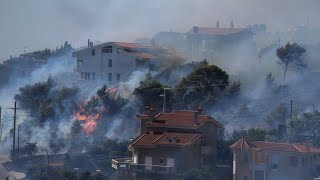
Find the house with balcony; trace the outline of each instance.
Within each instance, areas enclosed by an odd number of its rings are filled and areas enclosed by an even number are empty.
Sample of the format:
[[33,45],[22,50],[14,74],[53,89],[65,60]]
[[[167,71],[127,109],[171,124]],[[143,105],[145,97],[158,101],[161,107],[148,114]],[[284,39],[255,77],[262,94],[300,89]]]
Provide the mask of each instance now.
[[315,168],[315,164],[318,160],[318,156],[320,153],[320,149],[313,147],[310,145],[295,144],[272,142],[254,141],[252,142],[242,139],[230,146],[233,151],[233,179],[236,180],[303,180],[301,179],[309,180],[313,179]]
[[112,160],[112,167],[116,169],[119,177],[122,179],[172,179],[176,173],[184,172],[193,168],[200,169],[206,169],[213,172],[217,171],[216,163],[217,147],[217,133],[218,129],[223,127],[220,123],[210,116],[202,114],[202,108],[195,111],[186,111],[182,110],[156,114],[154,110],[146,108],[145,114],[137,116],[140,121],[141,126],[140,131],[140,135],[132,140],[129,144],[128,148],[132,153],[132,157]]
[[76,58],[77,63],[75,69],[78,74],[79,80],[92,81],[98,81],[103,82],[106,84],[115,84],[121,81],[126,81],[134,71],[138,69],[147,65],[149,61],[157,58],[154,55],[150,54],[152,48],[153,47],[135,43],[119,42],[108,42],[93,46],[93,43],[88,40],[88,47],[82,49],[73,53],[73,57]]

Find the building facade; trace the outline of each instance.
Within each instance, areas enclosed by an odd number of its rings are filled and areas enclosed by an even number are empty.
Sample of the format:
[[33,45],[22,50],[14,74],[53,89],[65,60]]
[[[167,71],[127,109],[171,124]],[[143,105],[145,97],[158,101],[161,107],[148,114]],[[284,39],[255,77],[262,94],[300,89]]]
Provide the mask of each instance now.
[[202,27],[194,26],[192,29],[185,33],[186,42],[189,56],[193,59],[204,59],[211,58],[217,55],[225,50],[230,50],[233,48],[238,48],[241,46],[249,46],[253,45],[253,33],[247,28],[236,28],[232,25],[228,28],[221,28],[217,23],[217,27]]
[[224,127],[210,116],[201,114],[201,108],[196,111],[175,111],[168,113],[163,113],[155,114],[153,110],[146,111],[144,115],[137,116],[141,123],[141,134],[131,141],[128,148],[132,153],[132,157],[121,159],[116,159],[112,160],[112,167],[118,171],[119,176],[125,179],[154,179],[173,178],[176,173],[188,171],[193,168],[200,169],[206,169],[215,172],[216,168],[217,142],[217,129]]
[[156,58],[156,57],[148,53],[152,47],[138,44],[134,43],[116,42],[109,42],[101,44],[94,46],[88,39],[88,47],[84,49],[74,52],[72,56],[76,58],[77,64],[75,70],[78,74],[80,80],[95,81],[102,81],[108,84],[114,84],[123,81],[127,80],[132,73],[136,70],[146,65],[148,61]]
[[309,180],[313,179],[314,171],[314,163],[320,153],[320,149],[312,147],[308,145],[294,144],[270,142],[266,142],[258,141],[250,142],[242,139],[230,146],[233,151],[233,174],[234,180]]

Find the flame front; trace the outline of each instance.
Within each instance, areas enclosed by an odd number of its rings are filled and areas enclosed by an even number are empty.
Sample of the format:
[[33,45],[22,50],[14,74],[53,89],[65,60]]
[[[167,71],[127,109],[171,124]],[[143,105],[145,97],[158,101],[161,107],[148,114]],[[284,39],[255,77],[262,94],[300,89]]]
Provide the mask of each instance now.
[[88,137],[96,127],[97,121],[99,119],[100,115],[99,113],[86,115],[86,114],[82,105],[79,106],[79,111],[74,115],[74,119],[82,122],[83,123],[82,128],[83,126],[83,130]]

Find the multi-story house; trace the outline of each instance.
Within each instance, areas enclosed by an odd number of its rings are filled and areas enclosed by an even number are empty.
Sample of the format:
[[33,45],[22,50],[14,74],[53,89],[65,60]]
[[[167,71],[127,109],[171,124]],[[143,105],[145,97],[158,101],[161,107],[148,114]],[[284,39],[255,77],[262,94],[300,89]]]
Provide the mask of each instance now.
[[197,111],[175,111],[168,113],[162,113],[156,114],[154,110],[145,109],[147,110],[144,115],[137,116],[141,123],[141,134],[131,141],[128,148],[132,153],[132,157],[112,160],[112,167],[116,169],[119,176],[125,179],[171,179],[176,173],[188,171],[193,168],[200,169],[207,169],[213,172],[216,172],[217,138],[217,129],[223,127],[220,123],[208,115],[202,115],[200,107]]
[[148,53],[152,47],[134,43],[118,42],[108,42],[93,46],[93,43],[88,40],[88,47],[80,50],[73,53],[73,57],[77,58],[76,59],[77,63],[75,70],[79,75],[79,79],[83,80],[98,81],[102,81],[108,84],[114,84],[118,82],[127,80],[132,72],[147,64],[148,60],[156,59],[156,57]]
[[320,149],[313,147],[309,145],[295,144],[271,142],[256,141],[250,142],[242,139],[230,146],[233,151],[233,174],[234,180],[307,180],[312,179],[314,167],[314,163],[320,153]]
[[225,50],[229,50],[234,47],[239,48],[239,46],[246,46],[250,47],[253,43],[253,34],[250,29],[246,28],[235,28],[233,24],[231,23],[230,27],[226,28],[219,27],[219,22],[216,27],[204,27],[194,26],[192,29],[185,33],[186,43],[187,44],[188,56],[194,59],[202,59],[211,58],[217,55]]

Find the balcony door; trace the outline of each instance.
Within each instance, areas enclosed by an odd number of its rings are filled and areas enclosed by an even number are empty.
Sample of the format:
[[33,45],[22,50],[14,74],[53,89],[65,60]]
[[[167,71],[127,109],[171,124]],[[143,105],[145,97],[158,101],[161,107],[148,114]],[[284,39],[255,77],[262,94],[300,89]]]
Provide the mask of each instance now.
[[152,169],[151,164],[152,166],[152,157],[150,157],[146,156],[145,159],[145,166],[146,164],[145,169],[147,170],[151,170]]
[[167,166],[174,167],[175,165],[175,159],[173,158],[167,158]]

